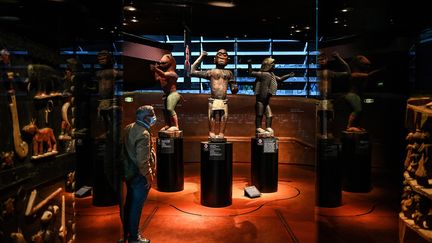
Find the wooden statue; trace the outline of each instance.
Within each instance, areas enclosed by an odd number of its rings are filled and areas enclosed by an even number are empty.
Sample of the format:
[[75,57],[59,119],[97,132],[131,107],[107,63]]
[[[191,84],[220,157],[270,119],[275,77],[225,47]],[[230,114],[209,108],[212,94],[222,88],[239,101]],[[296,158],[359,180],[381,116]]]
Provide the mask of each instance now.
[[[30,124],[25,126],[23,129],[23,131],[33,136],[33,154],[32,158],[34,159],[55,154],[57,154],[56,141],[53,130],[52,129],[48,127],[40,129],[35,125],[35,121],[33,119]],[[44,152],[44,145],[48,146],[47,147],[46,152]]]
[[14,160],[13,162],[14,152],[12,151],[8,152],[1,152],[0,157],[0,169],[6,169],[14,167]]

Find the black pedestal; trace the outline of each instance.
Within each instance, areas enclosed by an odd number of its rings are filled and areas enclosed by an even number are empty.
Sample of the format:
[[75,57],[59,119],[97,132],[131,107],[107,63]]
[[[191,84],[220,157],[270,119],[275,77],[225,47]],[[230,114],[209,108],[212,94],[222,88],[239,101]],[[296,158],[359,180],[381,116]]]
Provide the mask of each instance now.
[[340,144],[337,144],[334,139],[326,138],[318,138],[317,141],[318,148],[317,163],[317,175],[316,186],[317,196],[316,200],[317,206],[322,207],[336,207],[341,206],[342,202],[342,165],[340,159]]
[[351,192],[369,192],[371,189],[371,146],[367,132],[348,132],[344,131],[341,138],[342,148],[341,157],[344,169],[343,190]]
[[201,188],[200,192],[201,196],[201,204],[210,207],[222,207],[232,205],[232,143],[228,142],[219,143],[209,142],[201,142]]
[[251,138],[251,183],[261,192],[265,193],[276,192],[278,188],[278,138]]
[[93,196],[92,201],[94,206],[112,206],[118,204],[118,197],[116,193],[108,180],[107,172],[109,174],[109,164],[113,162],[107,160],[106,150],[108,146],[106,141],[102,140],[94,140],[93,147],[93,155],[94,173]]
[[157,138],[157,190],[164,192],[173,192],[180,191],[184,189],[184,175],[183,152],[183,138]]

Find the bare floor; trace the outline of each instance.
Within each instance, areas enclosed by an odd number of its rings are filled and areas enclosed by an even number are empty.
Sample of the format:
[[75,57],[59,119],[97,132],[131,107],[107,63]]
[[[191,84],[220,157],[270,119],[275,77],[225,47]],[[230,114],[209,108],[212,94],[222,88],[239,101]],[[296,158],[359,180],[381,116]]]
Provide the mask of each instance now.
[[[184,190],[179,192],[160,192],[155,189],[151,190],[141,216],[141,233],[154,243],[163,242],[328,242],[398,242],[398,215],[400,198],[398,180],[381,172],[374,172],[373,190],[368,193],[353,193],[343,192],[343,205],[335,208],[323,208],[315,207],[315,173],[313,167],[285,164],[279,164],[279,176],[278,191],[274,193],[264,193],[261,197],[253,199],[245,197],[243,189],[249,184],[250,168],[249,163],[233,163],[233,195],[232,205],[218,208],[207,207],[200,204],[200,190],[199,163],[186,163]],[[76,199],[77,240],[81,243],[92,242],[116,242],[121,236],[121,227],[118,206],[98,207],[93,206],[91,196],[84,198]]]

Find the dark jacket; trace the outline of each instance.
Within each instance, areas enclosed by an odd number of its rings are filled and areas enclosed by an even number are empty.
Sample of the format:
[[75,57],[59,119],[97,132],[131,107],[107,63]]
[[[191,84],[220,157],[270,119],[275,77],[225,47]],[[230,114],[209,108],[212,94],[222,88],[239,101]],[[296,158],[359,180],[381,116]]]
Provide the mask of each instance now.
[[151,135],[150,131],[146,128],[136,123],[131,123],[124,128],[124,134],[122,154],[123,172],[123,178],[129,180],[139,174],[146,176],[152,174],[154,177],[155,171],[155,153],[154,149],[152,145]]

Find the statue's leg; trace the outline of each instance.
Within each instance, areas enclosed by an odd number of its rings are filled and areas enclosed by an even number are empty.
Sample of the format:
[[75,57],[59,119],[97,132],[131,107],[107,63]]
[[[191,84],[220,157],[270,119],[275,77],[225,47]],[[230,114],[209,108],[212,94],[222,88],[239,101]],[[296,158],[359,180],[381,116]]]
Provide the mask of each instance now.
[[170,123],[170,119],[167,109],[167,98],[169,97],[165,96],[163,98],[164,105],[163,114],[165,124],[164,127],[161,128],[160,131],[164,131],[168,129],[171,125]]
[[256,119],[255,120],[256,129],[261,128],[262,117],[264,112],[264,107],[263,103],[257,100],[255,106]]
[[39,143],[36,138],[33,138],[33,155],[36,156],[39,154]]
[[215,115],[213,109],[212,111],[213,102],[209,100],[208,111],[209,129],[209,136],[212,138],[216,137],[215,136]]
[[274,132],[272,128],[271,129],[272,125],[272,119],[273,115],[269,104],[268,106],[267,104],[265,112],[266,118],[266,131],[267,131],[271,134],[269,135],[274,135]]
[[220,130],[219,135],[222,139],[224,136],[225,130],[228,117],[228,106],[229,105],[225,104],[224,109],[220,111],[221,120],[220,121]]
[[41,140],[37,142],[38,144],[38,150],[39,148],[38,154],[40,155],[44,154],[43,149],[44,147],[43,140]]
[[47,148],[47,152],[51,152],[52,151],[52,147],[51,138],[47,133],[47,140],[46,138]]
[[348,102],[351,108],[351,112],[348,119],[347,126],[347,130],[350,131],[357,132],[364,131],[364,129],[359,127],[360,116],[362,111],[362,107],[361,100],[360,96],[354,93],[348,93],[345,97],[345,98]]
[[174,92],[170,94],[167,99],[167,104],[166,108],[170,118],[170,128],[167,130],[174,131],[179,130],[178,119],[178,117],[175,111],[175,108],[180,99],[180,95],[176,92]]

